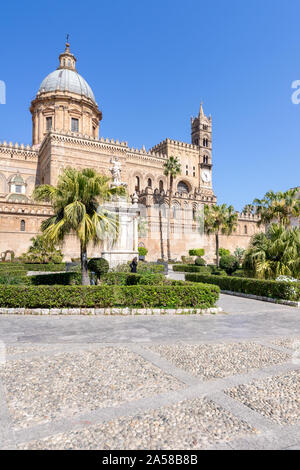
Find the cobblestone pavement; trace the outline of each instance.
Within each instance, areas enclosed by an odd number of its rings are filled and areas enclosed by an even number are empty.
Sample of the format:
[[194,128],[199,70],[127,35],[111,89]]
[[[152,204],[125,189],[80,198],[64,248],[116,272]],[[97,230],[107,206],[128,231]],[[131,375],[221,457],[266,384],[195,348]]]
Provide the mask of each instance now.
[[222,295],[220,301],[225,313],[210,316],[157,318],[33,317],[2,315],[0,319],[0,449],[300,449],[300,309]]

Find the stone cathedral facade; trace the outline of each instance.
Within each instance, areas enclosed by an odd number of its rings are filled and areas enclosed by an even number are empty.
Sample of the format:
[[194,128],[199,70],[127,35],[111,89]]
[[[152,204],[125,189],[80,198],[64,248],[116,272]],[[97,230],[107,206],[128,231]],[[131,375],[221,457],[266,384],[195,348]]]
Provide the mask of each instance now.
[[[199,115],[191,119],[191,144],[167,138],[149,150],[130,148],[126,142],[99,137],[102,115],[92,90],[83,77],[76,71],[76,60],[67,42],[65,50],[59,57],[59,66],[43,80],[35,98],[31,103],[30,110],[32,117],[32,146],[0,142],[0,253],[11,249],[17,257],[28,249],[32,237],[39,233],[41,221],[52,213],[51,206],[34,202],[31,197],[34,186],[45,183],[56,184],[60,171],[69,166],[80,168],[92,167],[110,177],[111,159],[117,157],[122,167],[122,179],[127,185],[129,195],[138,197],[146,224],[139,240],[149,251],[147,258],[154,260],[166,254],[166,211],[168,204],[168,182],[163,171],[163,166],[169,156],[177,157],[181,164],[182,173],[175,180],[171,223],[172,257],[178,258],[192,248],[205,247],[207,259],[213,260],[214,238],[200,235],[196,215],[204,204],[216,204],[212,183],[213,175],[212,152],[212,118],[205,115],[201,104]],[[229,237],[221,237],[220,246],[231,249],[247,246],[250,238],[258,229],[256,217],[240,214],[237,232]],[[75,238],[70,236],[63,248],[66,259],[79,256],[79,247]],[[100,255],[102,247],[90,247],[89,256]]]

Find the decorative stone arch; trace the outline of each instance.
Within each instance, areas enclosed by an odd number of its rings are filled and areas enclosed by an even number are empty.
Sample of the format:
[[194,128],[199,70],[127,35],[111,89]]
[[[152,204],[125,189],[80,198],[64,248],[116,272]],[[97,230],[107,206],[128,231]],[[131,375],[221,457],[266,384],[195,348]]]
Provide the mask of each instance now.
[[[153,175],[153,174],[148,173],[145,177],[145,181],[146,187],[152,187],[150,188],[154,189],[154,183],[155,179]],[[151,180],[151,184],[149,186],[149,180]]]
[[[9,261],[13,261],[13,260],[15,256],[15,254],[13,250],[7,250],[1,253],[1,260],[2,262]],[[8,260],[7,257],[9,254],[10,259]]]
[[[190,183],[185,179],[177,179],[175,183],[175,192],[188,194],[192,191],[192,187]],[[185,187],[186,189],[186,190],[184,189]]]
[[139,178],[139,189],[138,189],[140,192],[143,186],[143,176],[141,172],[135,171],[133,175],[134,187],[135,191],[137,191],[137,178]]
[[178,215],[180,213],[181,209],[181,205],[178,200],[173,200],[172,203],[171,211],[171,215],[173,219],[177,219],[179,218]]
[[160,192],[164,191],[165,193],[167,190],[167,181],[165,176],[161,176],[157,178],[157,187],[159,191]]

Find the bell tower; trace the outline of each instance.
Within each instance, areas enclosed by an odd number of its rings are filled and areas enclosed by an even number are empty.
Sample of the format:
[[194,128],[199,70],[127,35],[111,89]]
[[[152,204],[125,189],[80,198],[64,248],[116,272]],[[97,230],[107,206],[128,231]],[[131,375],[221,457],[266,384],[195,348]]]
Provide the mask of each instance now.
[[212,176],[212,119],[211,115],[208,117],[204,114],[202,101],[201,103],[199,113],[195,118],[191,117],[191,143],[194,145],[199,147],[199,154],[200,180],[199,187],[206,188],[211,188]]

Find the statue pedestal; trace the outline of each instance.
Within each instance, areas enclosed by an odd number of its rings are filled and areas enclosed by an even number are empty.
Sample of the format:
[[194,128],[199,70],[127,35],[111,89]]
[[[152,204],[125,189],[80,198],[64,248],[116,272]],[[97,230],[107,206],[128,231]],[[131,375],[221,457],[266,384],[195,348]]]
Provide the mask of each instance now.
[[108,261],[110,268],[113,268],[120,264],[126,263],[138,255],[138,223],[137,219],[138,215],[138,206],[136,202],[132,203],[128,202],[125,197],[116,197],[114,201],[109,205],[108,209],[116,214],[118,221],[119,229],[118,238],[114,243],[109,240],[106,241],[101,256]]

